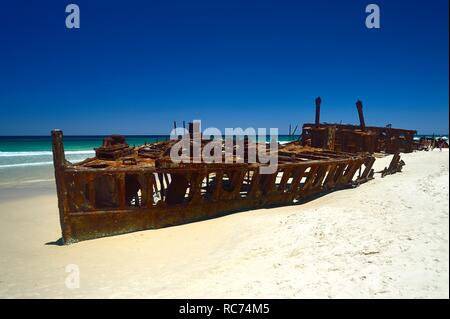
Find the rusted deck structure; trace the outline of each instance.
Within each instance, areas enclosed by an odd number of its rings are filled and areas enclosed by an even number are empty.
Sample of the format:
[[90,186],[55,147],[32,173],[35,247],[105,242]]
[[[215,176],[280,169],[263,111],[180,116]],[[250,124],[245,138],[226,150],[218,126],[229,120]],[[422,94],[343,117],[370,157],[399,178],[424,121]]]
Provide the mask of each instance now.
[[300,142],[293,142],[280,147],[277,152],[278,164],[276,172],[272,174],[259,174],[260,163],[248,163],[246,150],[243,163],[173,163],[168,156],[170,150],[176,141],[169,141],[134,147],[129,147],[121,136],[113,136],[106,139],[101,147],[96,149],[96,157],[74,164],[67,162],[64,155],[63,136],[61,131],[55,129],[52,133],[54,163],[62,237],[65,244],[89,239],[180,224],[233,212],[257,208],[293,204],[315,195],[341,188],[354,186],[371,179],[374,173],[372,168],[375,158],[367,153],[353,154],[335,151],[330,151],[302,146]]
[[363,106],[361,101],[357,101],[356,105],[360,121],[360,125],[340,124],[320,123],[320,112],[321,100],[319,96],[315,101],[316,105],[316,110],[315,123],[307,123],[303,125],[302,134],[302,144],[324,149],[348,152],[354,153],[359,152],[367,152],[371,153],[378,152],[385,152],[390,154],[394,154],[400,152],[408,153],[413,151],[414,147],[413,138],[417,132],[414,130],[409,130],[393,128],[389,126],[385,127],[380,127],[366,126],[363,113]]

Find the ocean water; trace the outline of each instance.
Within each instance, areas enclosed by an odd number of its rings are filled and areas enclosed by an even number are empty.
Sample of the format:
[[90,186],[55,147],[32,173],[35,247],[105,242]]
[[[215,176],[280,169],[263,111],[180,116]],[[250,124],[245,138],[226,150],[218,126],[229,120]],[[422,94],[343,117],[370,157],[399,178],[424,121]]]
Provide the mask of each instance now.
[[[7,187],[28,186],[40,183],[51,183],[54,179],[51,136],[11,137],[0,137],[0,189]],[[101,146],[104,136],[64,136],[64,144],[66,159],[71,162],[78,162],[95,155],[94,148]],[[150,136],[125,136],[129,145],[141,145],[145,143],[168,140],[170,136],[164,135],[154,135]],[[285,142],[298,139],[298,136],[279,135],[278,140],[281,142]]]
[[[52,151],[51,136],[13,137],[0,136],[0,191],[5,188],[24,187],[34,186],[38,184],[43,187],[46,184],[54,185],[54,177]],[[64,143],[66,159],[72,162],[78,162],[95,155],[94,147],[98,147],[102,144],[103,136],[64,136]],[[170,136],[164,135],[154,135],[150,136],[125,136],[129,145],[141,145],[145,143],[168,140]],[[282,143],[298,139],[300,136],[278,135],[278,141]]]

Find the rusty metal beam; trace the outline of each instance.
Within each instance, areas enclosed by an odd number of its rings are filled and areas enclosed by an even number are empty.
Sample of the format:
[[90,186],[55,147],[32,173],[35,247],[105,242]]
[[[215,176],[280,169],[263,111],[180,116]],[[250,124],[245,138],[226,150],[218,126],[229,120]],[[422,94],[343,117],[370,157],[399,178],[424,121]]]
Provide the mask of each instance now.
[[[52,131],[55,174],[63,242],[66,243],[146,229],[157,228],[184,223],[237,211],[280,205],[289,205],[314,195],[345,187],[353,186],[371,179],[371,167],[375,159],[367,153],[354,154],[304,147],[298,142],[292,142],[280,147],[281,160],[276,173],[262,176],[259,172],[260,163],[247,163],[248,155],[244,154],[245,163],[173,163],[168,156],[171,146],[177,141],[148,144],[132,149],[132,153],[125,156],[102,158],[95,157],[76,164],[68,163],[64,157],[63,136],[61,131]],[[104,146],[110,147],[115,152],[127,143],[119,138],[110,140]],[[364,168],[364,172],[359,175],[355,173]],[[120,147],[112,142],[119,141]]]

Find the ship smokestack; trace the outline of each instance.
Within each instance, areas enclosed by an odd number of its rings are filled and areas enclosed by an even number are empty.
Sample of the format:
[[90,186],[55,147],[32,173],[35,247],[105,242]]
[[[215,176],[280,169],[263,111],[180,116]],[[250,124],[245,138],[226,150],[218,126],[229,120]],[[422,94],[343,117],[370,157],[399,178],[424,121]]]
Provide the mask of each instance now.
[[321,98],[319,97],[317,97],[315,101],[316,107],[315,122],[315,126],[318,127],[320,126],[320,110]]
[[190,139],[193,139],[194,133],[194,124],[193,122],[189,122],[188,124],[188,128]]
[[356,105],[358,112],[360,122],[360,126],[362,131],[365,131],[365,124],[363,112],[362,108],[363,108],[362,102],[359,99],[356,103]]

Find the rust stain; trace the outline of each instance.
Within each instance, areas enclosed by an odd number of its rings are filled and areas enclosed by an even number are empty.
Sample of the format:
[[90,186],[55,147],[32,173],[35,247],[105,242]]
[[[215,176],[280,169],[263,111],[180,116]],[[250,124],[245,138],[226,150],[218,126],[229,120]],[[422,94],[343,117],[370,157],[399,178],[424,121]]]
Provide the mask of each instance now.
[[[63,242],[67,244],[83,240],[181,224],[233,212],[265,207],[293,204],[312,196],[342,188],[356,186],[373,178],[374,172],[372,168],[375,158],[368,152],[343,152],[350,147],[338,147],[336,141],[330,140],[325,148],[305,147],[300,140],[278,147],[278,166],[275,174],[259,174],[260,162],[248,163],[249,144],[245,140],[243,161],[239,161],[236,151],[232,156],[231,163],[173,163],[168,155],[175,141],[166,141],[134,147],[130,147],[123,136],[116,135],[105,138],[103,145],[96,149],[96,156],[75,164],[66,161],[64,154],[63,133],[59,130],[52,131],[54,165]],[[320,125],[319,129],[328,129]]]
[[320,123],[320,108],[321,100],[319,96],[316,100],[316,109],[315,124],[307,123],[303,125],[302,136],[302,144],[326,149],[353,153],[362,152],[370,152],[368,153],[382,152],[393,154],[400,152],[409,153],[418,148],[418,146],[413,139],[417,131],[403,129],[393,128],[389,125],[385,127],[380,127],[366,126],[363,111],[363,106],[362,102],[358,100],[356,105],[361,125]]

